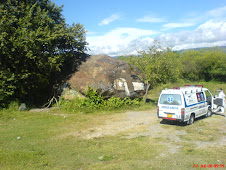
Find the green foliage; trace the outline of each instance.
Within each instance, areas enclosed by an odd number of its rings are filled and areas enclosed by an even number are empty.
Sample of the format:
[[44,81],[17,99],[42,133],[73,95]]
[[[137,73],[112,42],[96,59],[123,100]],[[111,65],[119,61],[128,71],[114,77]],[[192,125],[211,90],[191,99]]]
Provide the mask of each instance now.
[[14,93],[14,89],[15,91],[16,87],[14,83],[15,76],[14,74],[10,74],[9,75],[8,70],[3,71],[1,69],[0,72],[0,76],[1,78],[0,83],[0,107],[3,106],[1,107],[6,107],[8,103],[1,103],[1,101],[5,100],[8,101],[9,101],[9,99]]
[[133,99],[133,100],[129,98],[128,97],[123,99],[115,97],[112,97],[108,99],[105,99],[103,96],[99,95],[98,95],[97,91],[89,87],[86,93],[86,98],[75,98],[74,100],[70,101],[66,100],[62,100],[61,105],[61,109],[66,111],[73,112],[91,113],[92,112],[95,110],[109,110],[118,109],[122,107],[133,106],[139,106],[140,104],[140,100],[138,99]]
[[177,82],[181,79],[185,79],[188,81],[214,81],[225,82],[226,72],[226,53],[221,50],[218,50],[218,48],[212,48],[198,51],[194,50],[186,50],[181,53],[172,51],[168,48],[169,49],[163,49],[157,42],[147,51],[141,51],[138,56],[122,56],[117,58],[128,62],[132,68],[139,69],[142,73],[141,79],[147,83],[150,83],[151,88],[164,84],[169,83]]
[[212,51],[214,50],[207,51],[207,50],[203,52],[192,50],[187,50],[189,51],[185,51],[180,55],[180,59],[181,61],[183,66],[182,71],[182,77],[191,81],[196,81],[201,80],[208,81],[215,80],[223,82],[225,82],[226,66],[226,54],[221,51]]
[[37,1],[33,0],[27,1],[8,0],[1,2],[0,7],[0,77],[0,101],[5,103],[16,98],[22,101],[28,100],[33,103],[37,103],[45,97],[50,95],[52,86],[61,75],[63,70],[67,69],[69,63],[76,63],[78,59],[86,48],[85,34],[85,30],[81,24],[74,24],[71,26],[66,25],[65,20],[62,15],[62,7],[57,6],[49,0],[41,0]]
[[202,63],[202,67],[204,78],[206,81],[215,80],[219,81],[224,82],[226,81],[226,53],[224,53],[220,51],[209,51],[203,54],[203,59],[204,57],[205,62]]
[[[128,56],[128,60],[131,67],[135,69],[139,69],[142,73],[142,76],[139,77],[145,82],[149,82],[152,88],[162,83],[175,82],[180,76],[180,62],[178,59],[178,54],[172,51],[168,47],[167,49],[163,49],[156,41],[154,45],[150,47],[148,51],[141,51],[139,52],[139,56]],[[126,58],[124,57],[125,58],[120,58],[122,59]]]
[[0,119],[8,120],[13,119],[13,116],[15,119],[15,113],[16,115],[19,111],[19,102],[15,101],[10,102],[5,108],[4,108],[0,110]]
[[188,51],[185,51],[181,54],[180,59],[183,67],[181,68],[182,70],[182,74],[183,78],[187,79],[191,81],[196,81],[200,79],[201,74],[200,59],[199,60],[201,53],[198,51],[190,50],[186,50]]
[[84,102],[86,102],[85,106],[90,105],[91,107],[95,107],[99,108],[100,106],[104,101],[104,97],[100,95],[98,95],[97,91],[92,89],[91,87],[88,87],[88,89],[85,96],[89,99]]

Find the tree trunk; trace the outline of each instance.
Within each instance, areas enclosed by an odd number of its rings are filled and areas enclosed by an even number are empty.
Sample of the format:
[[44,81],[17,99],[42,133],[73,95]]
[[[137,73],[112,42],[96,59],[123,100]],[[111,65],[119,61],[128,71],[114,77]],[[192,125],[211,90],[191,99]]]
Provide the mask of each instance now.
[[146,103],[148,90],[149,90],[150,85],[149,81],[147,81],[147,85],[145,94],[144,103]]

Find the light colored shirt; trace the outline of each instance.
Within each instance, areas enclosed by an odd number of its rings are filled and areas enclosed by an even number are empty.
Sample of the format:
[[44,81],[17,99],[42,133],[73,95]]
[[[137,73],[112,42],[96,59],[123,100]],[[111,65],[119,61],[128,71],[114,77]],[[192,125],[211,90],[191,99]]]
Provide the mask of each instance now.
[[226,97],[225,96],[224,92],[222,91],[219,92],[219,97],[222,98]]
[[223,99],[223,103],[222,103],[224,107],[225,103],[225,95],[223,91],[220,91],[219,93],[219,97]]

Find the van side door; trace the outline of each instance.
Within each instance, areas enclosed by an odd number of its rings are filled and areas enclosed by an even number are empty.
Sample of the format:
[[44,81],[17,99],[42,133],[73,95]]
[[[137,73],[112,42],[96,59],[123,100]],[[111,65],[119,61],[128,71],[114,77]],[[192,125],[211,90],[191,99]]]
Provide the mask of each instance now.
[[210,108],[213,109],[213,97],[210,91],[208,90],[206,90],[204,91],[206,104],[207,105],[206,112],[208,108],[208,106],[212,107]]
[[199,113],[199,115],[202,115],[206,114],[207,110],[206,109],[207,107],[207,103],[205,101],[205,97],[203,92],[197,92],[196,94],[197,98]]

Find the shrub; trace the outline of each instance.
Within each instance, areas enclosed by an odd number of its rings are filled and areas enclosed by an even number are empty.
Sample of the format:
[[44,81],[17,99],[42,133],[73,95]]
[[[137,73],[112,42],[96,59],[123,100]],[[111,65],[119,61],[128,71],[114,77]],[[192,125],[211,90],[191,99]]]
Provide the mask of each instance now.
[[92,112],[95,110],[111,110],[118,109],[122,107],[129,106],[138,106],[140,105],[140,101],[139,99],[135,99],[133,100],[128,97],[121,99],[118,97],[112,97],[108,99],[106,99],[102,96],[98,94],[96,90],[94,90],[90,87],[88,87],[88,89],[85,96],[87,97],[85,98],[76,98],[70,101],[66,100],[62,100],[61,105],[61,109],[66,111],[73,112],[84,112],[82,113]]

